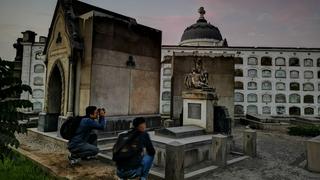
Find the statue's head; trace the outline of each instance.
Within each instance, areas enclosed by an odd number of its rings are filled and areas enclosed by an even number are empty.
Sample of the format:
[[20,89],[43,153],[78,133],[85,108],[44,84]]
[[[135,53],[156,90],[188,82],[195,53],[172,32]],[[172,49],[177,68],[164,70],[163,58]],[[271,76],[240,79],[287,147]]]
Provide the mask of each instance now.
[[197,73],[200,73],[202,69],[202,62],[201,58],[197,58],[195,64],[195,68]]
[[17,43],[20,43],[24,40],[22,38],[17,38]]
[[205,72],[204,75],[204,77],[208,78],[209,76],[208,72]]

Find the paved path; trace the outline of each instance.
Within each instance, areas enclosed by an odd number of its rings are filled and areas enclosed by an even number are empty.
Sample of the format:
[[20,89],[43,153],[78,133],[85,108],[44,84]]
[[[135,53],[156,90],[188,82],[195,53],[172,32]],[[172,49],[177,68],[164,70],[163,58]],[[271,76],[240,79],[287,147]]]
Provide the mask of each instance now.
[[[214,173],[201,178],[201,180],[209,179],[222,180],[293,180],[320,180],[320,174],[310,172],[304,169],[305,151],[304,140],[309,138],[292,136],[283,133],[275,132],[258,131],[257,136],[257,143],[258,157],[254,159],[251,158],[221,170],[214,172]],[[242,145],[242,135],[243,127],[239,127],[234,130],[235,141],[236,147],[240,148]]]

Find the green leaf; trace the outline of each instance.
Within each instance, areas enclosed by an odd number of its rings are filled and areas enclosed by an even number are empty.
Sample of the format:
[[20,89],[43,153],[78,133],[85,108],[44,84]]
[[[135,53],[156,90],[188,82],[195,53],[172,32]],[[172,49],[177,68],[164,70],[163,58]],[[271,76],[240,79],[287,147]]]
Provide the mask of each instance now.
[[32,103],[27,100],[20,100],[19,98],[22,92],[27,92],[31,94],[32,90],[30,86],[22,84],[20,79],[14,77],[14,62],[5,61],[0,58],[0,156],[1,162],[7,156],[9,155],[11,150],[10,146],[17,148],[20,144],[15,135],[17,133],[25,133],[26,129],[24,126],[20,125],[17,119],[18,115],[17,108],[27,108],[32,107]]

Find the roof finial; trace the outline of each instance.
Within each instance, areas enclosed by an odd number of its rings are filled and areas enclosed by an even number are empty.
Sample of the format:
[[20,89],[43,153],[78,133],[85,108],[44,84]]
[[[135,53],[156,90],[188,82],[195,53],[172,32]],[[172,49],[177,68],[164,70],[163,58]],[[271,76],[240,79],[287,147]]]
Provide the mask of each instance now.
[[204,19],[204,15],[206,12],[204,9],[204,7],[200,7],[198,11],[200,15],[200,19]]
[[197,23],[207,23],[206,18],[205,20],[204,15],[206,12],[203,7],[200,7],[198,10],[198,11],[200,15],[199,20],[198,18]]

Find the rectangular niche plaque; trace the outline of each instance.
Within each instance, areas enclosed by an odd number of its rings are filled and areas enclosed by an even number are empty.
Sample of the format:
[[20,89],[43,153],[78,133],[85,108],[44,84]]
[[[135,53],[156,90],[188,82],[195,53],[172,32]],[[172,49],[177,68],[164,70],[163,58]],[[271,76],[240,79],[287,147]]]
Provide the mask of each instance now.
[[201,104],[199,103],[188,103],[188,118],[193,119],[197,119],[201,120]]

